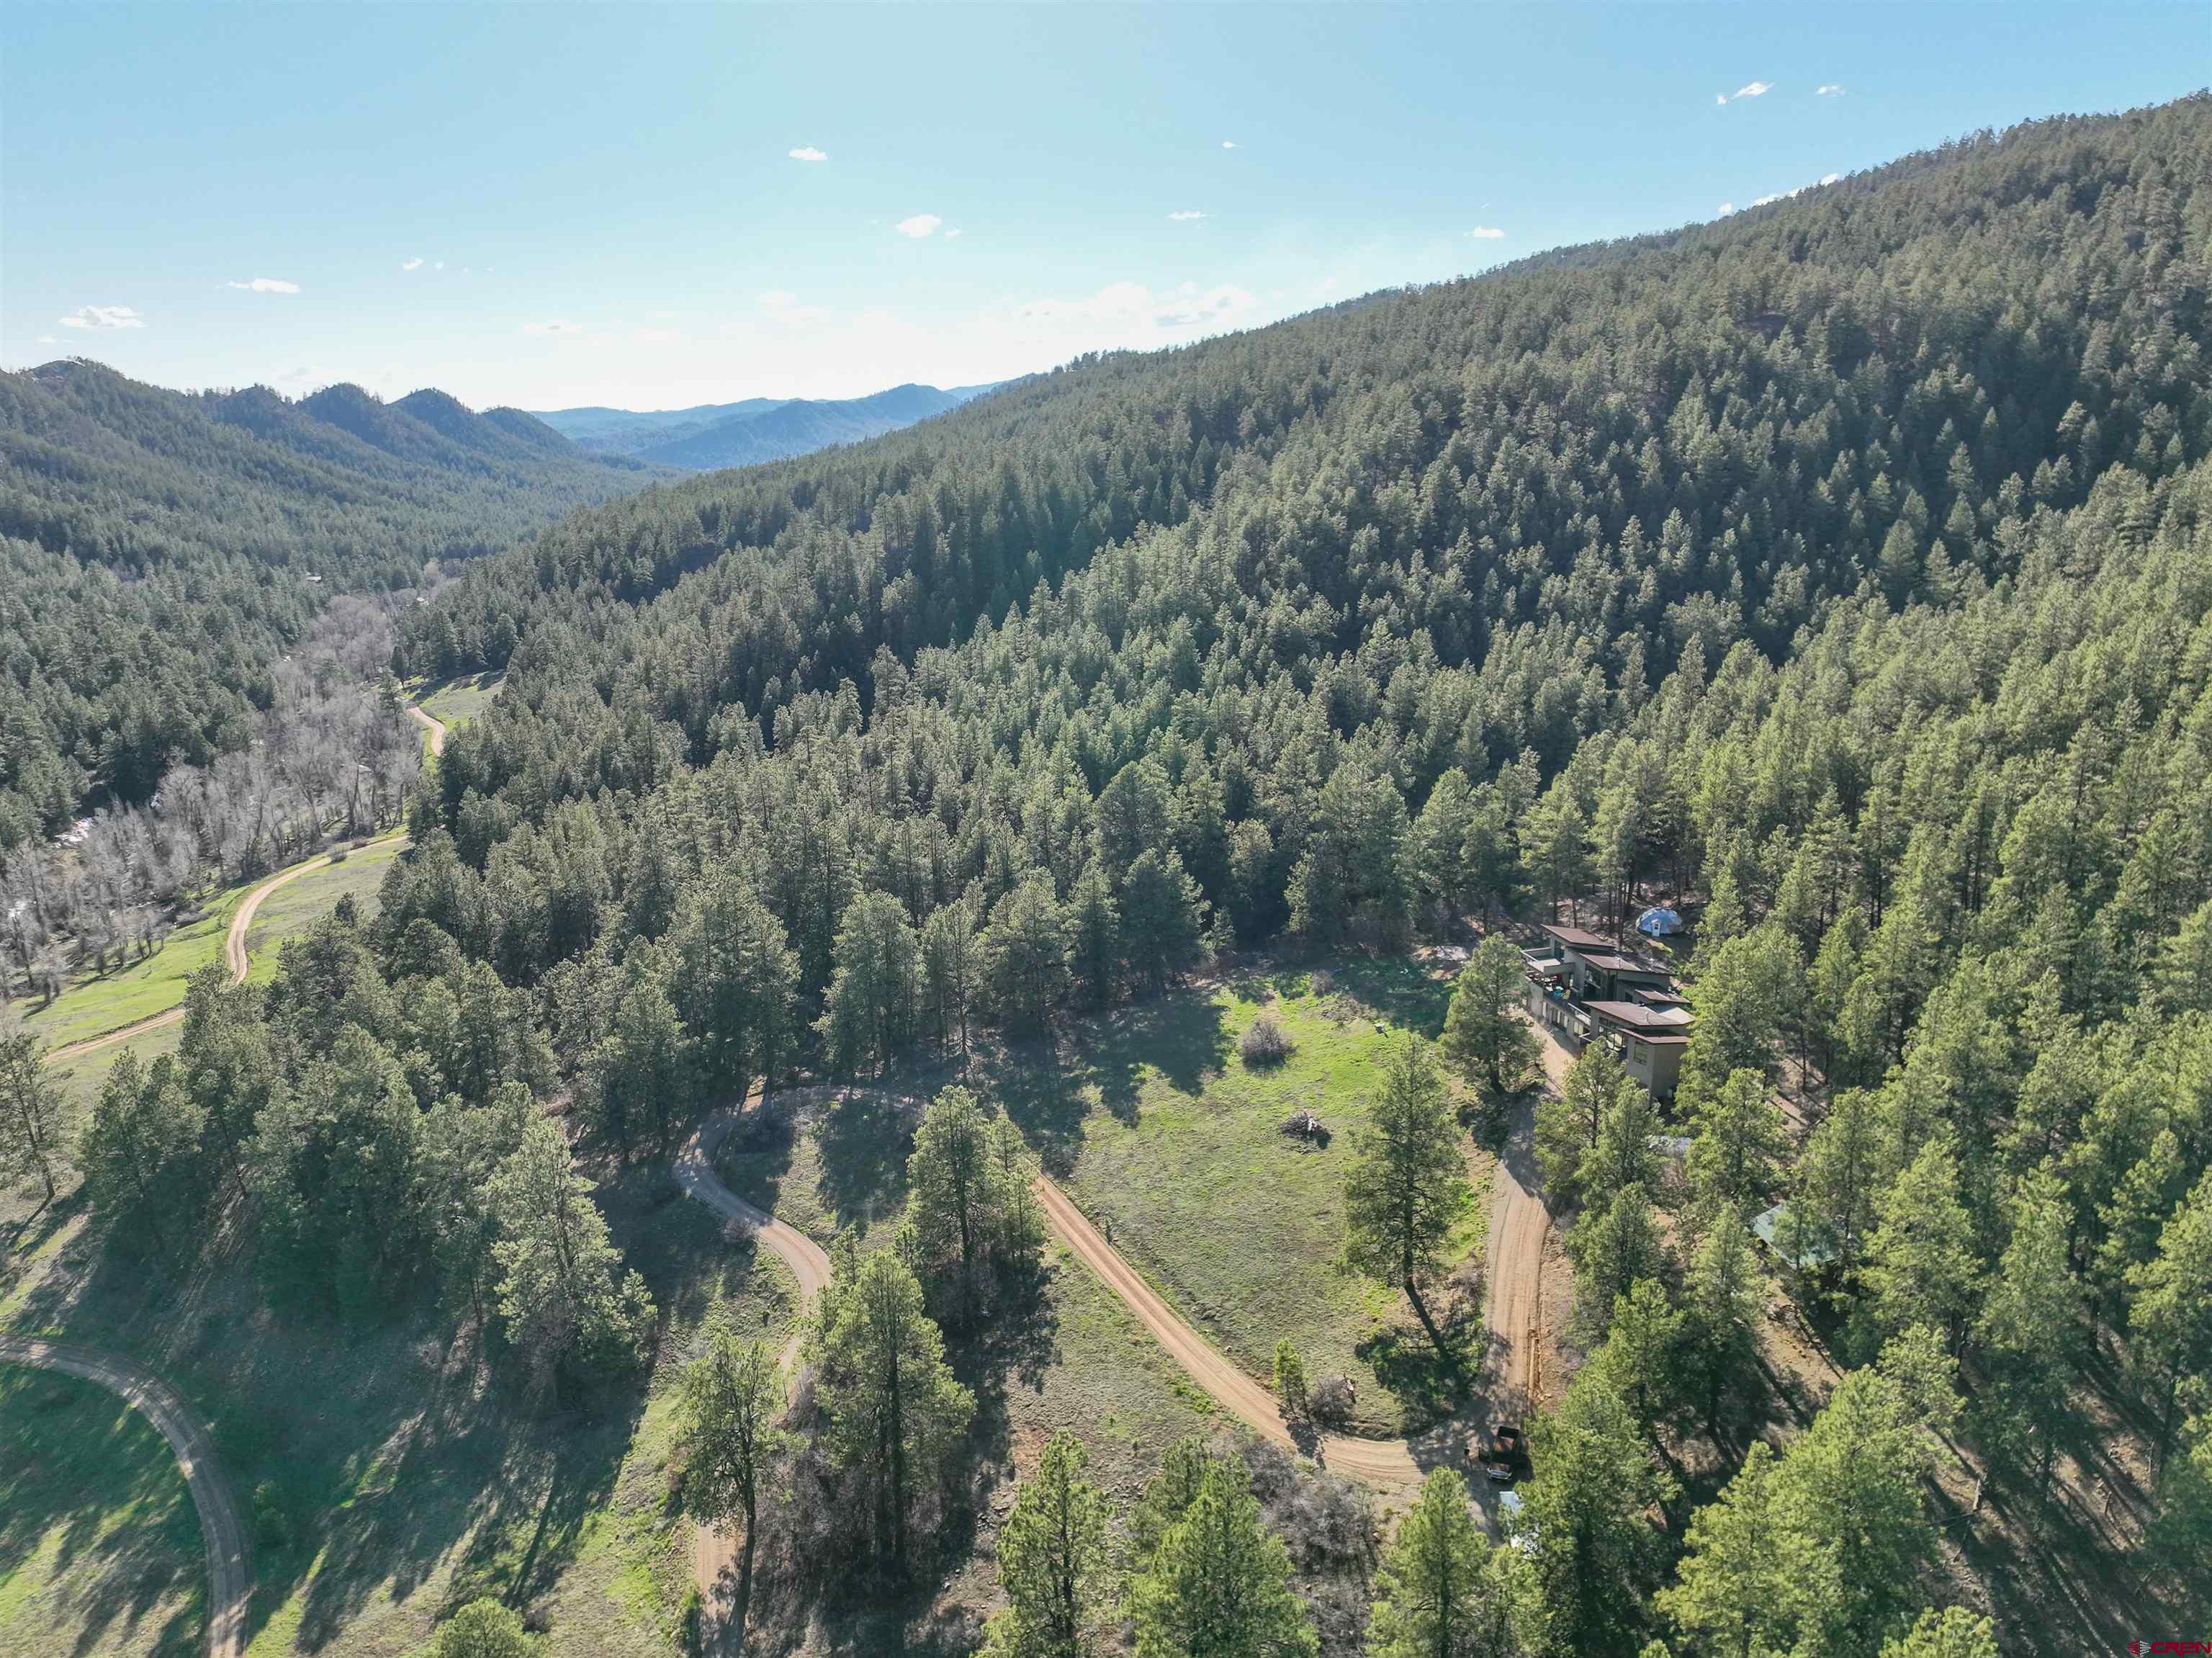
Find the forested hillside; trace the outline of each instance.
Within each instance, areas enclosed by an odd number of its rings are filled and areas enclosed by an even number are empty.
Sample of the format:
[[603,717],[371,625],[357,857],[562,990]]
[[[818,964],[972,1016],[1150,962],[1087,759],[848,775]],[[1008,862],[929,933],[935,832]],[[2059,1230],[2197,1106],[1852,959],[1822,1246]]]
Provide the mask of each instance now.
[[653,475],[629,461],[588,457],[519,410],[474,414],[440,392],[422,391],[388,406],[355,386],[335,386],[295,403],[264,387],[191,395],[142,385],[91,362],[64,360],[0,379],[0,851],[58,829],[90,805],[143,803],[172,763],[204,764],[246,743],[254,712],[270,705],[276,663],[332,593],[388,593],[423,582],[427,567],[481,557],[582,504],[643,486]]
[[[400,625],[403,673],[504,668],[506,690],[447,747],[373,923],[340,917],[294,950],[271,990],[198,990],[174,1071],[116,1073],[83,1145],[88,1195],[124,1247],[179,1270],[215,1215],[246,1217],[257,1272],[287,1304],[365,1318],[430,1295],[532,1399],[619,1395],[648,1352],[652,1308],[530,1100],[562,1096],[578,1142],[617,1160],[665,1157],[705,1112],[802,1069],[842,1076],[1072,1027],[1237,949],[1395,952],[1465,917],[1620,921],[1659,895],[1697,916],[1692,1037],[1671,1125],[1607,1082],[1595,1131],[1540,1142],[1575,1268],[1578,1373],[1535,1432],[1524,1548],[1495,1552],[1440,1500],[1432,1533],[1493,1654],[1984,1654],[1920,1609],[1967,1599],[2024,1649],[2139,1607],[2203,1606],[2212,1557],[2212,381],[2203,354],[2212,223],[2212,100],[2123,116],[2032,123],[1683,232],[1364,302],[1170,354],[1089,358],[894,436],[608,502],[470,568]],[[962,1094],[924,1119],[896,1248],[840,1252],[810,1336],[811,1437],[780,1448],[784,1594],[864,1596],[957,1570],[970,1491],[867,1424],[866,1330],[893,1329],[920,1390],[912,1435],[941,1470],[975,1405],[946,1368],[941,1321],[968,1380],[1018,1362],[991,1345],[989,1268],[1036,1254],[1017,1153]],[[1411,1544],[1298,1603],[1250,1496],[1200,1462],[1172,1466],[1128,1521],[1139,1650],[1175,1651],[1173,1562],[1204,1517],[1273,1576],[1269,1652],[1429,1651]],[[1819,1268],[1785,1279],[1837,1368],[1810,1423],[1725,1439],[1717,1400],[1746,1380],[1763,1309],[1743,1277],[1748,1217],[1781,1198]],[[1938,1534],[1934,1476],[1964,1445],[2005,1528]],[[2087,1612],[2047,1588],[2045,1539],[2086,1537]],[[1017,1551],[1001,1540],[1005,1650],[1024,1650]],[[1663,1191],[1650,1144],[1664,1126],[1704,1148]],[[1723,1468],[1692,1503],[1680,1474]]]

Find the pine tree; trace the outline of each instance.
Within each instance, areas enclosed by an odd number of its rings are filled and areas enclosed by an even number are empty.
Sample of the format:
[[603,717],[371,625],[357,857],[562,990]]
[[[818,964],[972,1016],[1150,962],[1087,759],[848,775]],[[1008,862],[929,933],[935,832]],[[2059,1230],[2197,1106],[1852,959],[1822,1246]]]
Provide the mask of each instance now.
[[528,1123],[520,1142],[489,1183],[484,1196],[501,1231],[491,1253],[499,1271],[495,1296],[507,1345],[519,1356],[532,1393],[556,1399],[573,1388],[602,1386],[632,1371],[642,1357],[653,1326],[653,1303],[638,1273],[627,1272],[592,1197],[592,1183],[571,1172],[569,1147],[558,1125],[540,1116]]
[[1488,1099],[1499,1100],[1526,1087],[1540,1057],[1539,1039],[1519,1013],[1528,980],[1518,951],[1503,935],[1491,935],[1477,948],[1456,978],[1440,1045],[1446,1060],[1477,1083]]
[[835,944],[835,967],[818,1027],[841,1067],[876,1072],[908,1045],[921,990],[921,950],[903,905],[888,893],[862,893],[844,911]]
[[1273,1357],[1274,1387],[1281,1413],[1287,1422],[1297,1423],[1306,1417],[1309,1406],[1308,1382],[1304,1362],[1294,1342],[1286,1336],[1278,1343]]
[[1042,1238],[1029,1209],[1028,1179],[1018,1132],[1003,1119],[991,1119],[969,1090],[954,1086],[942,1091],[924,1112],[908,1162],[908,1211],[900,1238],[901,1252],[949,1322],[971,1326],[988,1302],[994,1281],[1032,1266]]
[[1445,1100],[1441,1074],[1428,1044],[1410,1033],[1392,1048],[1370,1124],[1360,1134],[1346,1183],[1347,1254],[1356,1267],[1404,1291],[1439,1355],[1451,1356],[1420,1293],[1420,1283],[1444,1266],[1443,1246],[1472,1201],[1457,1126]]
[[1224,1658],[1308,1658],[1318,1651],[1317,1639],[1303,1606],[1290,1588],[1290,1561],[1281,1541],[1265,1529],[1242,1468],[1217,1462],[1206,1469],[1194,1499],[1160,1539],[1144,1570],[1130,1584],[1125,1609],[1135,1627],[1138,1658],[1184,1658],[1200,1653]]
[[1083,1475],[1090,1459],[1082,1440],[1063,1428],[1047,1442],[1036,1471],[1023,1482],[997,1542],[998,1576],[1009,1604],[991,1618],[984,1649],[988,1658],[1075,1658],[1104,1649],[1100,1626],[1110,1600],[1108,1545],[1109,1510],[1103,1496]]
[[2005,1206],[2010,1236],[1975,1328],[1992,1386],[1982,1442],[2003,1455],[2023,1452],[2020,1460],[2047,1484],[2068,1413],[2068,1393],[2081,1345],[2078,1317],[2081,1293],[2069,1264],[2068,1218],[2063,1190],[2056,1178],[2042,1173],[2024,1183]]
[[1574,1269],[1575,1291],[1573,1318],[1577,1334],[1591,1347],[1606,1338],[1617,1300],[1629,1294],[1638,1279],[1655,1277],[1664,1270],[1665,1253],[1647,1190],[1638,1183],[1613,1190],[1610,1201],[1583,1214],[1568,1234],[1565,1246]]
[[2212,1173],[2205,1174],[2174,1212],[2163,1230],[2156,1256],[2130,1275],[2135,1297],[2132,1320],[2138,1364],[2158,1381],[2162,1394],[2158,1461],[2161,1472],[2172,1442],[2177,1405],[2183,1380],[2212,1372]]
[[1909,1632],[1884,1644],[1880,1658],[1998,1658],[1999,1647],[1993,1622],[1989,1617],[1956,1606],[1923,1611]]
[[87,1201],[119,1237],[133,1240],[141,1231],[162,1255],[174,1257],[195,1237],[195,1223],[204,1210],[210,1182],[202,1148],[204,1119],[169,1056],[163,1056],[144,1069],[133,1051],[125,1047],[112,1067],[78,1151]]
[[60,1156],[60,1090],[45,1072],[41,1045],[35,1037],[19,1030],[0,1033],[0,1186],[35,1177],[42,1184],[46,1202],[52,1203],[57,1193],[56,1173]]
[[1692,1141],[1686,1161],[1692,1192],[1700,1204],[1733,1206],[1748,1210],[1761,1207],[1776,1184],[1778,1169],[1790,1148],[1786,1124],[1770,1096],[1763,1076],[1747,1069],[1731,1072],[1717,1091],[1684,1090],[1683,1104]]
[[1032,876],[1003,897],[994,908],[981,946],[994,1002],[1006,1024],[1018,1031],[1040,1030],[1066,992],[1069,976],[1070,926],[1048,879]]
[[781,1451],[784,1436],[775,1424],[783,1405],[783,1387],[775,1357],[758,1341],[742,1341],[725,1321],[710,1326],[706,1350],[683,1373],[681,1402],[684,1462],[684,1492],[686,1509],[699,1520],[719,1526],[739,1523],[744,1533],[737,1597],[729,1626],[731,1642],[742,1651],[751,1595],[758,1535],[757,1499],[767,1469]]
[[1682,1658],[1709,1654],[1711,1658],[1751,1658],[1787,1651],[1791,1645],[1795,1597],[1805,1570],[1802,1539],[1784,1525],[1778,1501],[1776,1456],[1769,1445],[1754,1439],[1739,1471],[1713,1501],[1698,1509],[1690,1519],[1675,1583],[1657,1592],[1655,1606],[1680,1631]]
[[1417,1500],[1401,1520],[1378,1577],[1367,1637],[1369,1658],[1510,1658],[1516,1650],[1510,1630],[1510,1608],[1501,1578],[1491,1564],[1492,1545],[1477,1521],[1465,1486],[1455,1471],[1439,1467],[1426,1476]]
[[817,1368],[816,1395],[827,1421],[819,1442],[834,1466],[852,1484],[855,1511],[868,1515],[875,1556],[896,1579],[907,1572],[914,1505],[939,1474],[975,1412],[974,1394],[955,1380],[945,1360],[939,1328],[927,1317],[921,1287],[896,1251],[841,1259],[830,1285],[822,1292],[808,1329],[805,1351]]
[[1927,1143],[1876,1204],[1876,1227],[1868,1240],[1865,1276],[1875,1318],[1890,1332],[1923,1323],[1953,1333],[1954,1346],[1978,1297],[1981,1277],[1970,1220],[1958,1196],[1956,1152],[1941,1137]]
[[1545,1634],[1539,1649],[1543,1655],[1622,1650],[1645,1623],[1644,1600],[1662,1559],[1662,1539],[1646,1517],[1647,1509],[1669,1495],[1672,1484],[1655,1471],[1634,1419],[1604,1374],[1585,1368],[1570,1387],[1558,1407],[1534,1424],[1531,1449],[1535,1478],[1522,1488],[1534,1586]]
[[1684,1299],[1684,1357],[1709,1436],[1718,1438],[1721,1407],[1732,1392],[1746,1387],[1756,1373],[1758,1360],[1757,1320],[1761,1310],[1761,1279],[1747,1229],[1734,1210],[1722,1209],[1709,1215],[1705,1234],[1691,1266]]
[[1123,884],[1121,905],[1121,947],[1122,954],[1155,992],[1164,988],[1170,978],[1200,959],[1204,948],[1206,908],[1198,882],[1186,872],[1182,857],[1172,847],[1164,853],[1147,848],[1131,863]]

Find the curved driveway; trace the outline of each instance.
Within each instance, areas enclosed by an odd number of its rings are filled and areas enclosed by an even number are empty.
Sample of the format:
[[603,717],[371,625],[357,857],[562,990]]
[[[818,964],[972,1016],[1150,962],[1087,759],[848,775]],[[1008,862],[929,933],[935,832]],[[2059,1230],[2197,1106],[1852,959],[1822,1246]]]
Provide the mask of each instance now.
[[250,1580],[246,1533],[230,1485],[216,1459],[209,1436],[173,1388],[159,1378],[118,1356],[69,1344],[0,1335],[0,1360],[71,1375],[106,1387],[146,1416],[171,1447],[198,1510],[209,1570],[208,1651],[210,1658],[240,1658],[244,1652]]

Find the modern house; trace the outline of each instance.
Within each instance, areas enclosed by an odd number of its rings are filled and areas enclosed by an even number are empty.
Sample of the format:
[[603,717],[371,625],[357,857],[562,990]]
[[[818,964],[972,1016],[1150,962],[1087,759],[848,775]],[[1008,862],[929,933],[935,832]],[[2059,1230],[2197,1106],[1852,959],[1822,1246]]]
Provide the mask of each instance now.
[[1620,950],[1613,942],[1579,928],[1547,924],[1545,945],[1523,953],[1529,981],[1528,1008],[1533,1020],[1574,1051],[1593,1040],[1606,1040],[1615,1049],[1629,1075],[1659,1099],[1673,1095],[1693,1021],[1690,1010],[1664,963]]

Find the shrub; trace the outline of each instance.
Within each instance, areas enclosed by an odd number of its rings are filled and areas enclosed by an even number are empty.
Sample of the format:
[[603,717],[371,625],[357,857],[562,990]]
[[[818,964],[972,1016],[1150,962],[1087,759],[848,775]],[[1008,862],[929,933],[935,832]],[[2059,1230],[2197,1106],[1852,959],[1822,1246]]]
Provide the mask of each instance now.
[[1262,1012],[1239,1038],[1238,1052],[1248,1067],[1261,1068],[1281,1064],[1296,1051],[1296,1043],[1272,1013]]
[[1308,1410],[1312,1420],[1322,1425],[1340,1428],[1350,1423],[1356,1402],[1356,1387],[1348,1376],[1340,1373],[1325,1378],[1311,1386],[1309,1394]]

